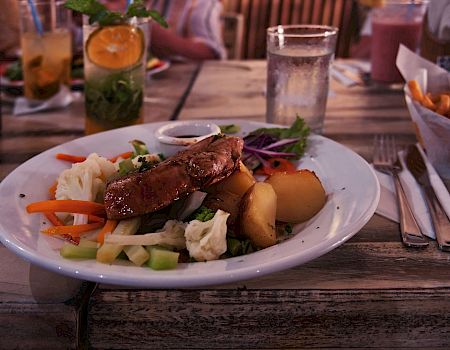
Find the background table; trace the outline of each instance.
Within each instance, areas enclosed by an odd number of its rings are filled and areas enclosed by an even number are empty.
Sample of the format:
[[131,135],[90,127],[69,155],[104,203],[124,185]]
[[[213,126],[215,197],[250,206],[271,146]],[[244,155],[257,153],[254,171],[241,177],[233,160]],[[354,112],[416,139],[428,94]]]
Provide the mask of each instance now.
[[[424,250],[407,249],[401,245],[398,225],[375,214],[367,225],[347,243],[314,261],[286,271],[228,285],[178,290],[139,290],[114,286],[86,284],[79,294],[78,314],[80,331],[72,339],[95,348],[191,348],[195,349],[222,348],[386,348],[450,348],[450,255],[439,251],[434,243]],[[265,61],[225,61],[221,62],[205,62],[198,71],[194,65],[188,69],[178,67],[158,83],[160,90],[153,90],[152,97],[159,101],[178,88],[178,95],[171,95],[160,118],[171,119],[235,118],[242,120],[264,120]],[[367,160],[371,159],[373,135],[380,133],[394,133],[402,146],[415,141],[414,131],[404,101],[402,91],[375,87],[358,87],[346,88],[333,82],[327,110],[324,134],[356,151]],[[37,125],[41,119],[37,116],[29,118],[31,125],[23,124],[21,133],[26,138],[29,132],[38,134],[33,141],[39,151],[56,143],[56,138],[49,146]],[[28,314],[20,301],[16,304],[6,302],[10,314],[0,308],[0,319],[7,321],[12,313]],[[4,145],[10,142],[15,118],[7,116],[4,120],[5,137],[0,140],[2,156]],[[62,135],[59,142],[81,135],[82,115],[72,117],[78,128],[77,135]],[[10,284],[10,291],[0,295],[3,306],[13,292]],[[10,160],[14,158],[15,149],[9,145]],[[9,172],[1,163],[2,174]],[[1,330],[0,347],[5,338]],[[146,114],[146,121],[150,121],[152,114]],[[9,265],[11,257],[1,262]],[[33,338],[32,327],[27,336]],[[18,163],[10,163],[12,169]]]

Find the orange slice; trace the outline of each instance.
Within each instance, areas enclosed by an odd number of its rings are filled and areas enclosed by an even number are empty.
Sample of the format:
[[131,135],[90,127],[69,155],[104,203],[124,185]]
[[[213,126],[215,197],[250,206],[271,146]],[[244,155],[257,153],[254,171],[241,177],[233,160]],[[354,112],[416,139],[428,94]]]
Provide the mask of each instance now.
[[86,46],[87,55],[91,62],[101,67],[109,69],[122,69],[133,65],[140,61],[144,50],[144,36],[142,32],[139,28],[125,24],[119,25],[102,27],[93,32],[88,39]]

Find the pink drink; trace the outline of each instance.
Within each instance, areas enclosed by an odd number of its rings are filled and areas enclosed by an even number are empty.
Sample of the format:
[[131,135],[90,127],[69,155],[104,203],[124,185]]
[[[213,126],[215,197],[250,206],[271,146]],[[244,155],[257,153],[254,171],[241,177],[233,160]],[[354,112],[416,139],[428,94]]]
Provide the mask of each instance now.
[[401,42],[414,52],[418,46],[422,23],[420,22],[405,22],[401,23],[388,20],[384,21],[373,21],[372,26],[372,44],[371,49],[372,79],[377,81],[389,83],[401,82],[402,78],[395,64],[398,49]]
[[402,82],[402,78],[396,66],[396,58],[400,44],[403,44],[413,51],[417,50],[422,27],[422,22],[428,0],[416,0],[412,1],[404,0],[385,0],[383,7],[374,9],[372,13],[372,40],[371,51],[372,79],[379,82],[386,83],[395,83]]

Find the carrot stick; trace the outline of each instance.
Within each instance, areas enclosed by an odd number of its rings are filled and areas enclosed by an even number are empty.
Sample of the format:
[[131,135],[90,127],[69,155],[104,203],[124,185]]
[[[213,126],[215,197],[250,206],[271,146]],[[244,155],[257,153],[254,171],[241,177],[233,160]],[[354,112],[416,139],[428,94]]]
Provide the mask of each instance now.
[[102,229],[99,233],[97,237],[97,242],[101,243],[102,244],[104,243],[104,239],[106,234],[111,234],[111,233],[116,227],[118,223],[118,221],[116,220],[107,220],[105,225],[104,225]]
[[56,198],[56,194],[57,184],[58,184],[56,180],[49,189],[49,193],[50,199],[54,199]]
[[133,153],[134,152],[128,151],[130,152],[126,152],[118,155],[109,159],[112,163],[116,162],[118,158],[121,158],[126,159],[131,157]]
[[78,156],[67,154],[61,153],[57,153],[56,155],[56,159],[67,161],[74,163],[82,162],[86,160],[86,157],[82,156]]
[[56,215],[54,212],[44,212],[45,217],[51,222],[53,226],[63,226],[64,224]]
[[72,236],[73,237],[78,237],[82,234],[95,229],[99,228],[103,226],[103,222],[95,222],[95,223],[76,225],[58,226],[50,227],[41,231],[42,232],[46,234],[53,235],[61,235],[68,234]]
[[100,222],[104,223],[105,221],[105,219],[101,217],[93,215],[89,215],[88,218],[89,223],[98,222]]
[[105,216],[105,209],[103,204],[98,203],[89,201],[75,200],[47,200],[45,201],[35,202],[30,204],[26,207],[27,213],[50,212],[63,212],[93,215],[100,216]]

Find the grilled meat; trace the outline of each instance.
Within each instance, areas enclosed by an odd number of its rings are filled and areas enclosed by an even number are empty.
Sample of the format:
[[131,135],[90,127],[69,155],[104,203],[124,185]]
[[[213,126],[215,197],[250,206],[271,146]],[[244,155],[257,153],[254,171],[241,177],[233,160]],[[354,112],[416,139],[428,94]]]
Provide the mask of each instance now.
[[169,158],[155,167],[142,173],[134,173],[112,181],[107,184],[104,200],[108,219],[122,219],[137,216],[156,211],[193,192],[213,184],[229,176],[238,168],[243,146],[243,142],[241,138],[215,135],[203,140],[191,146],[185,150]]

